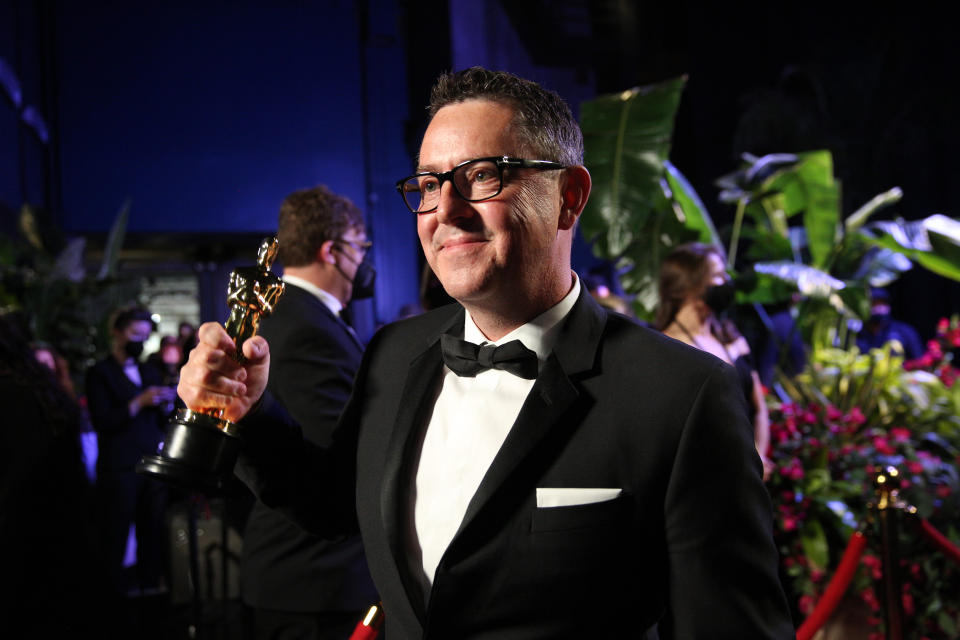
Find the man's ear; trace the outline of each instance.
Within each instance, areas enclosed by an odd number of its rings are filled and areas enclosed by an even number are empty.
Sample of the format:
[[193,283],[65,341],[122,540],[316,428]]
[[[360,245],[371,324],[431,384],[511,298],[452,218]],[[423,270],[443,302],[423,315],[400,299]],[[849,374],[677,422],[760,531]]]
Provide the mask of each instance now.
[[592,183],[588,170],[583,166],[578,165],[566,169],[560,183],[561,203],[561,208],[558,225],[561,230],[569,230],[575,225],[588,199]]
[[322,243],[317,251],[317,261],[323,264],[336,264],[336,258],[334,254],[336,250],[336,241],[328,240]]

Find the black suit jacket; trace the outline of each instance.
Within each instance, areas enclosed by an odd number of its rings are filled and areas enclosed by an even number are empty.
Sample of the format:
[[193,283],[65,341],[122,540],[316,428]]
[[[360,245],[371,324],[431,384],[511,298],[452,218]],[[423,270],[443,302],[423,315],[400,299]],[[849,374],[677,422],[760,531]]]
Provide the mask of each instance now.
[[162,373],[150,363],[138,363],[141,385],[137,386],[126,376],[121,365],[111,355],[92,366],[86,373],[85,391],[92,425],[97,434],[98,442],[97,470],[99,474],[106,471],[133,471],[143,454],[156,454],[158,445],[164,438],[165,412],[164,407],[144,407],[132,418],[129,413],[129,402],[149,386],[163,386]]
[[[377,595],[369,575],[360,538],[355,534],[332,540],[325,540],[306,532],[285,516],[268,508],[258,501],[253,507],[245,530],[241,566],[241,587],[244,600],[252,606],[276,610],[308,612],[361,610],[376,602]],[[290,284],[270,316],[263,319],[259,331],[271,347],[269,390],[297,422],[304,425],[304,438],[318,446],[328,447],[339,416],[347,402],[362,355],[362,347],[347,327],[316,297],[302,288]]]
[[[334,525],[348,526],[354,511],[351,489],[372,572],[383,601],[389,638],[571,638],[642,637],[644,630],[658,622],[660,638],[794,638],[794,631],[778,576],[770,509],[744,400],[732,368],[713,357],[603,310],[584,292],[562,326],[559,340],[472,500],[461,525],[438,566],[431,593],[424,597],[408,569],[404,543],[410,524],[409,488],[424,422],[431,408],[442,366],[438,335],[462,333],[464,311],[457,305],[385,327],[370,342],[334,447],[319,459],[299,443],[296,426],[283,418],[268,398],[248,420],[250,439],[240,472],[266,502],[288,510],[318,531],[334,532]],[[622,488],[622,496],[609,502],[543,509],[536,506],[536,488]],[[343,519],[338,523],[318,518],[319,506]]]

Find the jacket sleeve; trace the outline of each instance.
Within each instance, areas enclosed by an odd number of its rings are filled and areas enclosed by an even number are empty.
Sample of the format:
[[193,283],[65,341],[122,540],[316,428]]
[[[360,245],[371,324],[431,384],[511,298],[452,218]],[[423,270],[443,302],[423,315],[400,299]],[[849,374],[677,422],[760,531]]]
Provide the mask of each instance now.
[[270,394],[266,393],[257,409],[241,421],[243,444],[237,467],[237,474],[264,504],[285,514],[306,530],[319,536],[330,538],[357,532],[359,528],[356,513],[356,473],[357,445],[366,367],[369,360],[364,358],[351,395],[327,446],[320,446],[304,436],[303,429]]
[[772,535],[771,504],[762,480],[762,467],[753,443],[747,408],[733,369],[718,362],[702,385],[691,406],[677,450],[667,490],[665,509],[665,530],[668,554],[669,608],[660,625],[661,638],[763,638],[792,639],[796,635],[778,573],[778,558]]
[[328,331],[322,330],[316,326],[302,325],[298,330],[283,339],[279,349],[272,353],[269,389],[302,428],[305,439],[323,447],[329,447],[332,442],[332,434],[351,393],[359,356],[348,353],[343,345]]
[[85,390],[92,425],[98,433],[112,433],[121,431],[130,427],[132,419],[129,413],[129,403],[135,395],[118,389],[103,366],[97,365],[87,371]]

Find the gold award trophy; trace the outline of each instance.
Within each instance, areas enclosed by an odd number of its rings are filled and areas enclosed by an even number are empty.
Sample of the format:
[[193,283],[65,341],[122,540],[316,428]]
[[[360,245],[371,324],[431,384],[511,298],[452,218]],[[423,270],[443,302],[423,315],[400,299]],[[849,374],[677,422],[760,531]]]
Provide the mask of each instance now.
[[[190,488],[221,490],[231,477],[240,447],[239,429],[237,425],[223,418],[223,410],[216,408],[194,410],[180,409],[168,425],[164,445],[156,455],[143,456],[136,469],[139,473],[158,477],[162,480]],[[269,270],[279,247],[277,238],[266,238],[260,243],[256,266],[238,268],[231,273],[227,291],[227,301],[231,312],[224,327],[235,343],[236,349],[233,355],[238,362],[245,362],[241,347],[245,341],[256,334],[262,317],[270,314],[284,290],[284,282]]]

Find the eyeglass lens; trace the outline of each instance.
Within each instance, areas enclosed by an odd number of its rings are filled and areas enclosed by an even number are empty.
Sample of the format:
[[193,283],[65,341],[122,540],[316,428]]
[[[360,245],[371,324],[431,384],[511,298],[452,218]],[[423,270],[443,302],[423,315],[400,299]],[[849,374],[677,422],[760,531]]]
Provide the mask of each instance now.
[[[501,172],[496,162],[489,160],[477,160],[457,167],[452,172],[452,179],[448,175],[440,174],[444,179],[451,179],[458,194],[466,200],[477,201],[492,197],[498,194],[501,188]],[[404,183],[402,193],[409,207],[415,212],[432,210],[438,206],[440,198],[442,179],[434,175],[414,175]]]

